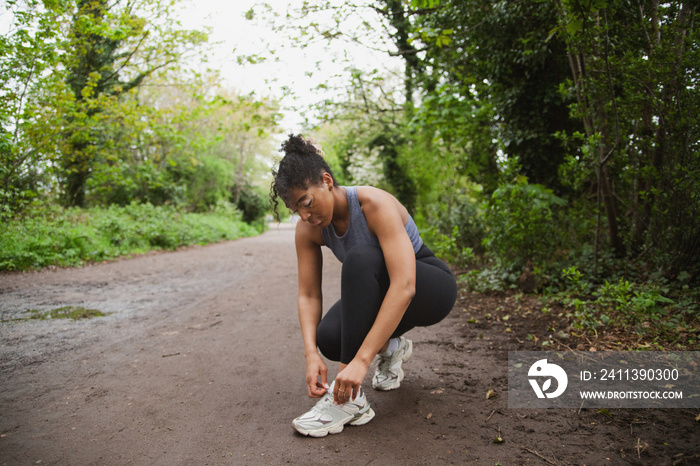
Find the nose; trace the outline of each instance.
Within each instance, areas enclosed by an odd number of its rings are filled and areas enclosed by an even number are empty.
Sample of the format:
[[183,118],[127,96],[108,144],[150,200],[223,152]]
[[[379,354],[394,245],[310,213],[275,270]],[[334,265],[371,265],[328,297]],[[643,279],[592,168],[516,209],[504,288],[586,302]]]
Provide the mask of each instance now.
[[302,221],[307,222],[309,219],[311,214],[309,212],[305,212],[299,211],[299,215]]

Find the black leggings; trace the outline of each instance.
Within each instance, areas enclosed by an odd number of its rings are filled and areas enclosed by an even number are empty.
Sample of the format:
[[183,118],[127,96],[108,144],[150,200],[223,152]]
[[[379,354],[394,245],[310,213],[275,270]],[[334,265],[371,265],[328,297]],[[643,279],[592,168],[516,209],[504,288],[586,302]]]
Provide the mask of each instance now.
[[[332,306],[321,321],[317,329],[317,344],[322,354],[328,359],[347,364],[353,359],[371,328],[376,318],[389,286],[389,278],[382,250],[374,246],[357,246],[347,253],[342,267],[341,284],[341,299]],[[455,303],[457,292],[456,280],[447,265],[435,256],[427,247],[423,246],[416,255],[416,277],[415,294],[392,337],[397,337],[417,326],[428,326],[438,323],[448,315]]]

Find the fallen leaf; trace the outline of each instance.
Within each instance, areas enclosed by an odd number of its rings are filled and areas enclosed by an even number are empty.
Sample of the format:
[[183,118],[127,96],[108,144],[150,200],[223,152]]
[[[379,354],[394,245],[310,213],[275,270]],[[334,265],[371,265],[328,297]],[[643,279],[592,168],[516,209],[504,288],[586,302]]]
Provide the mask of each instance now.
[[431,394],[442,394],[444,392],[444,388],[439,388],[441,389],[438,389],[431,391]]
[[486,397],[487,401],[489,399],[497,396],[496,392],[492,389],[491,389],[486,392]]
[[695,421],[696,421],[700,422],[700,413],[699,415],[695,417]]
[[433,414],[432,413],[428,413],[430,414],[427,414],[426,418],[427,420],[431,419],[431,418]]
[[598,413],[601,414],[605,415],[609,417],[612,417],[612,415],[608,409],[602,408],[604,409],[599,410]]
[[499,425],[498,430],[498,432],[497,437],[493,439],[493,443],[500,444],[500,443],[504,443],[505,441],[501,436],[500,432],[501,430]]

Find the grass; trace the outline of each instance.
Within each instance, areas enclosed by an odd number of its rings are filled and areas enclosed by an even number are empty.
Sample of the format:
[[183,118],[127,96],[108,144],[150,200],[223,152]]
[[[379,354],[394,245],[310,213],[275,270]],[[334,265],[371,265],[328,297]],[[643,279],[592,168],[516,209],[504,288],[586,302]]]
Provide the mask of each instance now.
[[259,234],[261,230],[242,221],[239,212],[231,207],[223,207],[209,213],[189,213],[172,206],[155,206],[148,204],[132,204],[124,207],[114,206],[87,209],[51,207],[36,210],[19,219],[5,221],[0,233],[0,271],[18,271],[36,269],[48,266],[78,266],[87,262],[98,262],[154,250],[172,250],[182,246],[211,243]]
[[68,319],[79,320],[97,317],[103,317],[107,315],[98,310],[92,309],[88,309],[78,306],[65,306],[47,311],[33,310],[29,310],[29,319],[43,320],[54,319]]

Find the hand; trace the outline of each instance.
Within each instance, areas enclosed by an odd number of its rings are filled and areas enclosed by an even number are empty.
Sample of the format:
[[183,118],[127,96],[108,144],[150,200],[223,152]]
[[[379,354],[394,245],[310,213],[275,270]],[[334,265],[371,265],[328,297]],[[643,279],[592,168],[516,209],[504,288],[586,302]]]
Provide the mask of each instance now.
[[307,357],[306,370],[306,381],[308,396],[311,398],[320,398],[326,393],[329,387],[327,380],[327,368],[320,356],[317,353]]
[[356,360],[353,360],[344,368],[340,371],[335,380],[334,393],[334,402],[343,405],[344,403],[355,399],[359,393],[360,388],[370,366]]

